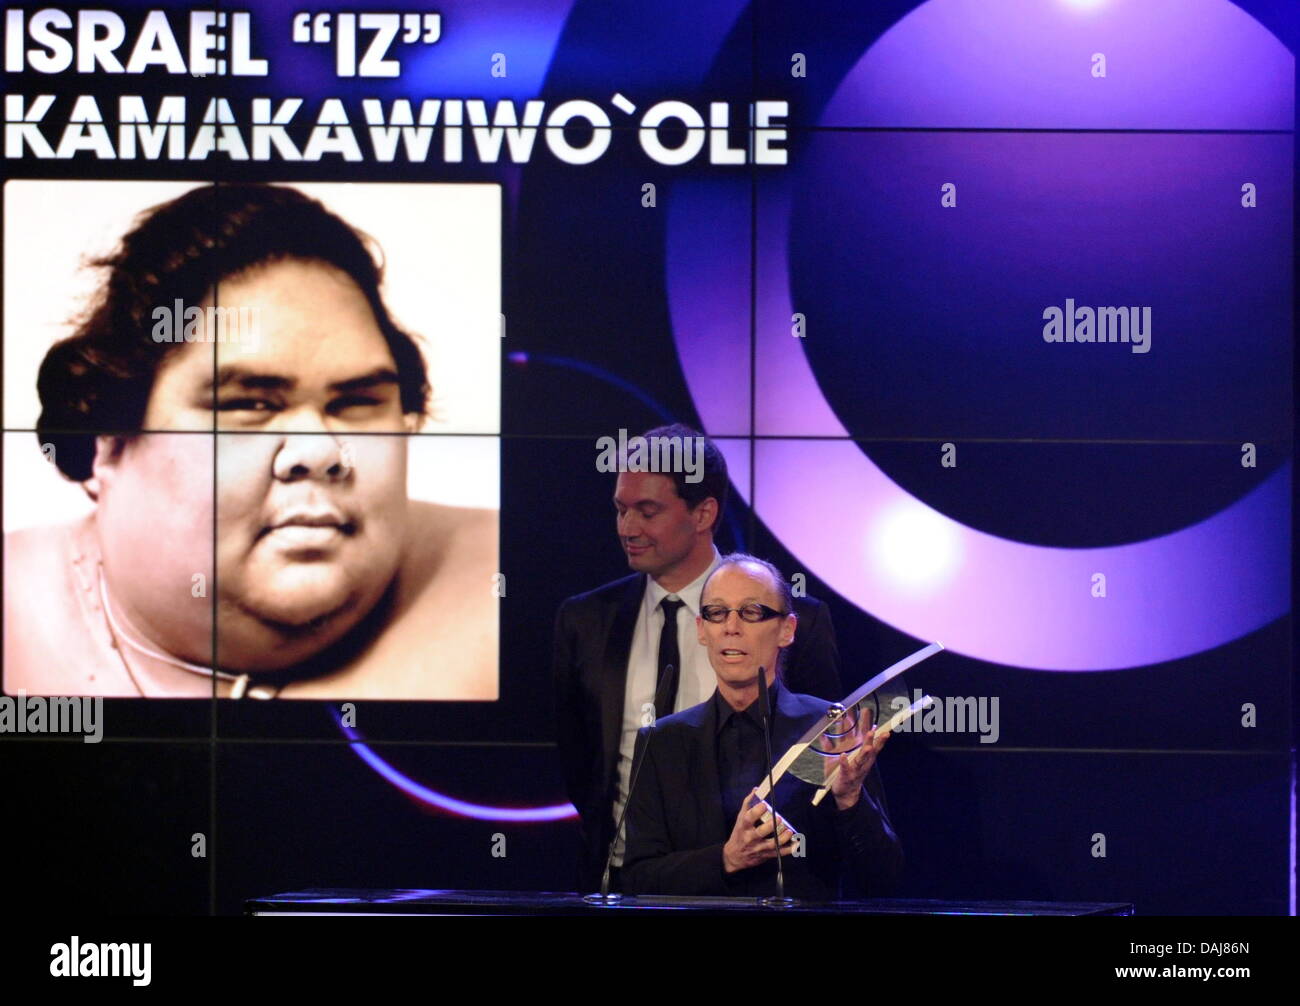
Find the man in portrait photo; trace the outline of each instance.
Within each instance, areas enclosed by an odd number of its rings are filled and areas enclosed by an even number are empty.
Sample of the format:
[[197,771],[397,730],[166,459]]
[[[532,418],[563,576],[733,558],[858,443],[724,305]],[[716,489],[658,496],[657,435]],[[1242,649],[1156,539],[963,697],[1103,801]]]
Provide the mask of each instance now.
[[[419,436],[451,375],[432,372],[421,342],[398,323],[386,300],[385,270],[378,243],[300,189],[275,184],[197,186],[140,213],[112,251],[91,263],[102,277],[85,310],[40,359],[35,443],[24,437],[89,503],[83,516],[56,524],[25,518],[15,530],[12,473],[6,480],[4,687],[10,693],[169,697],[492,699],[497,697],[497,510],[494,438],[470,465],[447,464],[468,454],[456,437]],[[481,483],[472,506],[412,497],[412,455],[446,482]],[[7,313],[18,280],[6,274],[6,361],[16,359],[24,330]],[[497,292],[495,274],[482,284],[485,303]],[[18,450],[18,434],[9,433],[6,455]]]

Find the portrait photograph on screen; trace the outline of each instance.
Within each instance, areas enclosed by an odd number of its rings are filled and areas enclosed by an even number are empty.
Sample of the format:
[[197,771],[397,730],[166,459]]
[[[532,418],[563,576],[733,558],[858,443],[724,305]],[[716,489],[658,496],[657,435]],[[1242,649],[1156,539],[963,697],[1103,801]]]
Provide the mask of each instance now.
[[5,187],[5,691],[33,694],[123,697],[495,700],[498,694],[496,585],[499,494],[500,187],[495,185],[243,184],[11,181]]

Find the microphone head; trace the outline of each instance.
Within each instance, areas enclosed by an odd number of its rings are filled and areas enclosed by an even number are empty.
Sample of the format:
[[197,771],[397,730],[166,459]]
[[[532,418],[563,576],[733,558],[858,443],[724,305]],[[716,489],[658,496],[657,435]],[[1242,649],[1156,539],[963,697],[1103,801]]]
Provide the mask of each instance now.
[[653,698],[653,709],[655,721],[672,713],[671,709],[664,710],[662,706],[666,705],[666,687],[674,672],[674,665],[670,663],[665,665],[664,672],[657,684]]

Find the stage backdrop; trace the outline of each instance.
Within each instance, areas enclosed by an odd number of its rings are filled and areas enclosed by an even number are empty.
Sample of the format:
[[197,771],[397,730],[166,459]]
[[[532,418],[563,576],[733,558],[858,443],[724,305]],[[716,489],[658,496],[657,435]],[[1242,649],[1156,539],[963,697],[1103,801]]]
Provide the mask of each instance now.
[[[446,0],[433,12],[365,0],[303,9],[257,0],[217,13],[157,2],[4,11],[4,529],[27,532],[94,511],[85,492],[50,466],[37,433],[37,368],[52,343],[71,334],[98,286],[90,260],[109,253],[140,211],[200,186],[253,181],[298,186],[366,234],[387,268],[383,298],[419,342],[433,388],[429,420],[408,438],[409,498],[477,512],[494,527],[492,572],[457,583],[491,638],[492,672],[472,694],[439,684],[463,656],[437,631],[417,639],[423,676],[358,699],[105,698],[100,742],[7,726],[0,738],[9,820],[2,846],[28,896],[111,911],[238,912],[244,898],[307,886],[571,888],[576,828],[555,757],[549,663],[553,615],[562,599],[625,574],[597,439],[682,420],[718,439],[732,475],[732,506],[717,544],[760,553],[831,606],[847,690],[926,641],[948,648],[906,680],[940,699],[939,710],[893,738],[880,764],[909,867],[905,896],[1135,902],[1139,913],[1294,913],[1296,869],[1292,587],[1296,10],[1279,0],[820,0],[664,0]],[[22,581],[6,570],[6,637],[34,631]],[[157,557],[182,545],[157,513]],[[201,451],[223,443],[215,427],[186,432]],[[331,317],[319,317],[321,358],[330,355]],[[203,491],[223,500],[220,466]]]

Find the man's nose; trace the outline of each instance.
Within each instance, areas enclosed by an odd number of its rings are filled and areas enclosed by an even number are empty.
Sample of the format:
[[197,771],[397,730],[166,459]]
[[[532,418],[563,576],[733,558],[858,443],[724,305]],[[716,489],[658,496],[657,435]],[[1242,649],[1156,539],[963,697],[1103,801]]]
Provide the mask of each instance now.
[[618,533],[620,537],[631,538],[638,536],[642,528],[640,518],[632,511],[630,510],[619,516],[618,521]]
[[728,613],[724,623],[725,630],[730,634],[738,634],[741,630],[742,620],[738,611],[732,608]]
[[273,476],[282,481],[293,481],[305,479],[340,481],[348,477],[351,472],[346,449],[332,433],[322,432],[316,433],[297,433],[286,435],[275,455],[273,466]]

